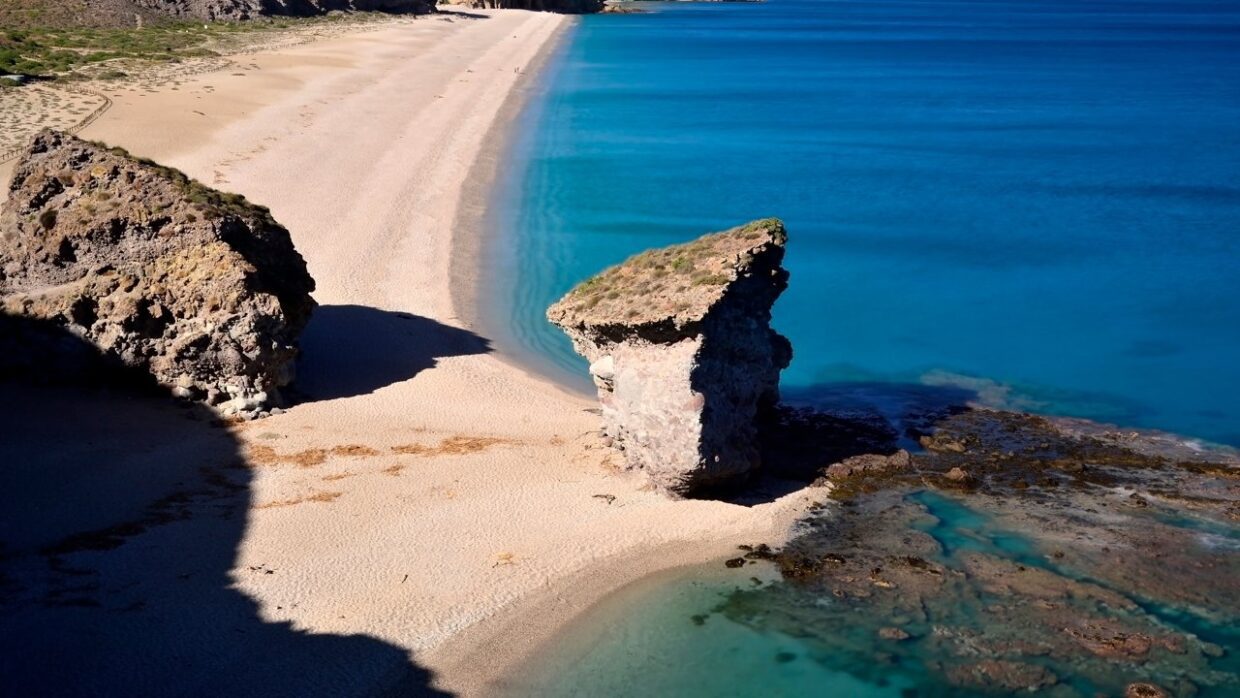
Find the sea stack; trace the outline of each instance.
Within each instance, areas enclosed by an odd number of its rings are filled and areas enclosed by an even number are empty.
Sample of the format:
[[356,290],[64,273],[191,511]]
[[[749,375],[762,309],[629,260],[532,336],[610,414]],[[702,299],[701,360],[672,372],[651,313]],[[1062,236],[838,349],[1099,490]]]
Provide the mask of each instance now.
[[[45,130],[35,137],[13,173],[8,200],[0,214],[0,314],[38,321],[13,327],[54,326],[88,341],[109,361],[147,373],[178,396],[202,401],[224,415],[255,416],[280,403],[279,389],[291,383],[298,338],[316,304],[309,295],[315,286],[286,229],[274,221],[267,209],[249,203],[242,196],[214,191],[176,171],[60,132]],[[10,348],[3,362],[10,366],[23,362]],[[32,337],[27,350],[36,351],[47,343]],[[23,346],[21,337],[6,337],[5,346]]]
[[787,286],[788,273],[782,266],[787,232],[779,219],[763,219],[684,244],[644,252],[580,284],[548,310],[548,319],[568,334],[577,352],[586,358],[601,401],[604,433],[624,455],[626,468],[644,470],[658,487],[677,495],[692,496],[739,483],[760,467],[757,421],[763,412],[777,405],[779,372],[791,361],[790,342],[770,328],[771,306]]

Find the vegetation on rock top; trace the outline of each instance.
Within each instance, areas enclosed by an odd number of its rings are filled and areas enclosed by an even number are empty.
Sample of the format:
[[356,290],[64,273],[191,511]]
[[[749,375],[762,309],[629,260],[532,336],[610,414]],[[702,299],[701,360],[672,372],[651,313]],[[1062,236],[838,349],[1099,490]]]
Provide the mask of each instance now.
[[549,316],[568,322],[574,316],[590,325],[617,322],[637,324],[662,320],[671,317],[686,319],[701,316],[721,297],[728,284],[749,268],[758,254],[783,246],[786,241],[786,231],[780,219],[767,217],[729,230],[704,236],[691,242],[643,252],[582,282],[549,310]]

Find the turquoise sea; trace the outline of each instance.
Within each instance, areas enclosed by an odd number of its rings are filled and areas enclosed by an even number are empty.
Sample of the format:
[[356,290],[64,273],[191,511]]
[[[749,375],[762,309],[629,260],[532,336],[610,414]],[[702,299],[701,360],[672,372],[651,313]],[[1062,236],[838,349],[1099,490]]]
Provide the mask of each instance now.
[[989,404],[1161,429],[1240,446],[1240,27],[1240,1],[771,0],[761,4],[643,4],[650,14],[583,17],[542,77],[490,222],[500,243],[493,256],[491,335],[551,375],[584,385],[584,367],[561,334],[543,320],[543,309],[574,283],[630,254],[769,215],[789,224],[791,287],[775,308],[775,327],[791,339],[797,355],[782,379],[787,396],[882,395],[890,387],[921,385],[961,387]]
[[[791,339],[797,357],[782,379],[785,398],[823,403],[868,402],[886,412],[940,394],[1014,408],[1165,430],[1240,447],[1240,1],[1095,0],[771,0],[761,4],[642,4],[649,14],[582,17],[539,81],[489,218],[493,233],[489,335],[551,377],[587,388],[584,367],[562,335],[543,320],[544,309],[576,282],[632,254],[768,215],[782,217],[790,228],[790,288],[775,309],[775,327]],[[961,690],[936,683],[914,656],[895,662],[873,638],[882,618],[843,618],[828,596],[797,590],[760,565],[738,573],[714,564],[642,581],[586,614],[507,687],[513,696],[963,696]],[[1019,537],[994,538],[991,524],[959,506],[925,500],[946,565],[981,539],[991,555],[1036,565]],[[1239,676],[1237,631],[1166,610],[1161,621],[1227,648],[1211,669]],[[1118,685],[1081,675],[1057,685],[1055,695],[1111,694]],[[986,626],[963,608],[953,622]],[[1202,689],[1202,696],[1228,695],[1229,685]]]

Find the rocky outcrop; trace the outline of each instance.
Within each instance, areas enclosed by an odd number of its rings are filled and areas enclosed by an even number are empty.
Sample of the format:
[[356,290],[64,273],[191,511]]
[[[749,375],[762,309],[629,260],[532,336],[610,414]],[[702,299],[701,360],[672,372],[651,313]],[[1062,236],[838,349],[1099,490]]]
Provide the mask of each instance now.
[[562,13],[567,14],[586,14],[603,12],[605,7],[605,0],[460,0],[459,4],[474,8],[511,9],[519,9]]
[[576,350],[591,362],[590,372],[598,389],[606,435],[624,454],[627,467],[646,471],[654,483],[672,493],[688,495],[739,482],[760,467],[756,420],[778,402],[778,375],[791,359],[790,343],[770,328],[771,306],[786,287],[788,274],[781,266],[786,236],[782,222],[768,218],[677,246],[645,252],[580,284],[548,310],[548,319],[568,333]]
[[[205,402],[223,414],[254,415],[280,402],[279,389],[291,382],[298,337],[315,305],[309,294],[315,286],[286,229],[274,221],[267,209],[253,205],[240,196],[211,190],[174,170],[47,129],[35,137],[13,174],[9,198],[0,216],[0,313],[51,323],[95,345],[107,360],[146,372],[177,395]],[[30,361],[19,352],[47,346],[45,337],[6,337],[9,350],[0,360],[10,370]]]
[[133,0],[135,5],[178,17],[206,20],[229,20],[250,19],[261,16],[314,16],[333,11],[374,11],[423,14],[434,11],[436,0]]

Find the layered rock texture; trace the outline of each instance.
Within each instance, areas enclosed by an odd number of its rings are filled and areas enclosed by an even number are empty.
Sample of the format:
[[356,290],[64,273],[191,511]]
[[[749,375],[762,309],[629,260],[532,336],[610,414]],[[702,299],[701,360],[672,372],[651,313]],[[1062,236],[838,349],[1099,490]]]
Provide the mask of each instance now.
[[548,319],[568,333],[576,350],[591,362],[590,371],[599,392],[605,433],[623,453],[627,467],[645,471],[656,485],[678,495],[692,495],[738,483],[760,467],[757,433],[758,418],[778,402],[778,374],[791,361],[791,344],[769,327],[772,305],[787,285],[787,272],[781,267],[787,233],[779,220],[765,219],[677,246],[645,252],[580,284],[548,310]]
[[207,20],[223,20],[250,19],[261,16],[312,16],[334,11],[377,11],[397,13],[426,13],[434,11],[436,0],[130,0],[133,4],[177,17]]
[[29,353],[50,350],[46,336],[21,332],[21,327],[60,327],[96,346],[106,360],[146,372],[179,396],[202,401],[225,415],[252,416],[280,403],[279,389],[291,383],[298,338],[315,305],[309,294],[315,286],[286,229],[277,224],[266,210],[238,196],[211,190],[174,170],[47,129],[36,136],[14,171],[8,200],[0,216],[0,313],[36,322],[7,322],[1,369],[43,363]]
[[586,14],[603,12],[605,5],[604,0],[460,0],[459,4],[475,8],[523,9],[528,10],[554,12],[568,14]]
[[435,10],[436,0],[3,0],[0,4],[0,26],[93,26],[132,27],[138,22],[156,22],[169,19],[214,21],[219,20],[244,20],[267,16],[317,16],[333,11],[377,11],[395,13],[429,13]]

